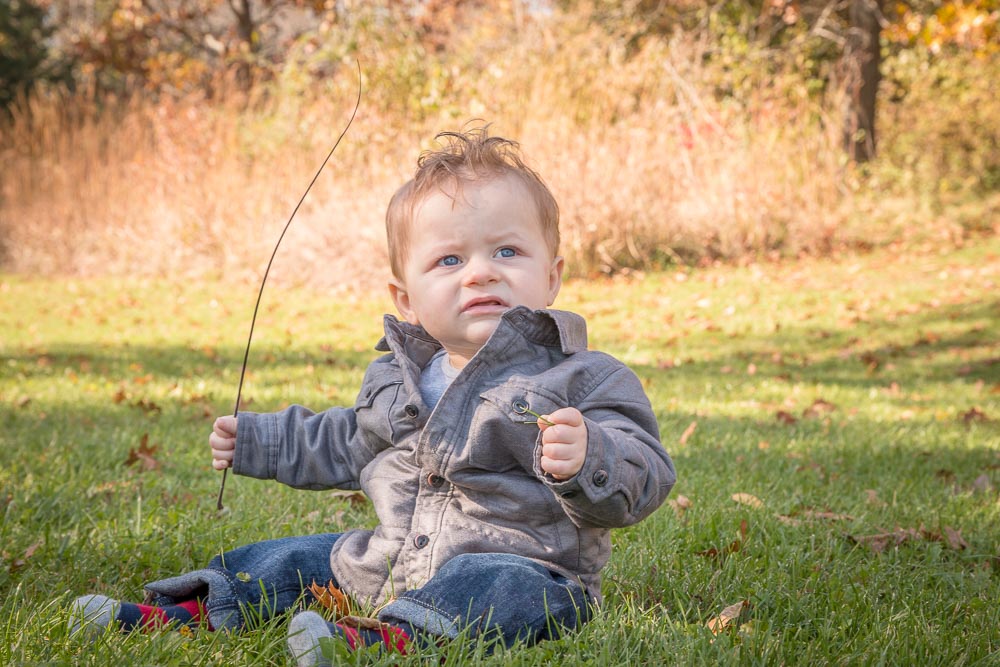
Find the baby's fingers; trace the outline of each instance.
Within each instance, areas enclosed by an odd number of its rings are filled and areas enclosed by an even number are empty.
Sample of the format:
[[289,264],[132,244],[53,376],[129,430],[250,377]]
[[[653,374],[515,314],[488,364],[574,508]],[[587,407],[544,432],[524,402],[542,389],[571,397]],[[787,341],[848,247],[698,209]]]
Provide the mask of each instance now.
[[583,415],[578,409],[571,407],[557,409],[549,415],[543,415],[542,418],[546,419],[550,425],[558,425],[560,424],[572,427],[583,425]]

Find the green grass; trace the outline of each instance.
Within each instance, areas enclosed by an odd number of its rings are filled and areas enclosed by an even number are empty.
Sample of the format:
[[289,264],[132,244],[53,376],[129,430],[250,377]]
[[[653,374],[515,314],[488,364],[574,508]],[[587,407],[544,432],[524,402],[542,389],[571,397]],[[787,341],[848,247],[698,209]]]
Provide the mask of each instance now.
[[[606,604],[595,622],[559,641],[487,656],[481,646],[447,645],[402,664],[932,664],[998,665],[1000,655],[1000,238],[944,254],[931,250],[657,274],[567,285],[557,305],[588,316],[593,344],[629,362],[645,382],[680,477],[673,497],[690,499],[686,512],[666,506],[637,527],[618,531],[605,582]],[[231,412],[256,286],[103,280],[33,279],[6,276],[0,287],[0,664],[286,664],[283,624],[277,622],[240,636],[210,633],[103,636],[92,644],[67,637],[66,605],[87,591],[136,600],[143,582],[201,566],[218,551],[266,538],[372,524],[370,506],[267,482],[230,476],[224,518],[214,513],[220,475],[210,469],[207,442],[212,416]],[[383,297],[347,298],[269,286],[255,336],[244,397],[250,410],[270,411],[296,401],[316,408],[352,402],[388,304]],[[749,608],[729,628],[714,636],[706,624],[725,607],[746,600]],[[146,435],[156,468],[126,463]],[[880,548],[865,537],[899,530],[900,540]],[[732,500],[737,492],[759,498],[759,508]],[[374,665],[380,658],[360,653],[349,662]]]

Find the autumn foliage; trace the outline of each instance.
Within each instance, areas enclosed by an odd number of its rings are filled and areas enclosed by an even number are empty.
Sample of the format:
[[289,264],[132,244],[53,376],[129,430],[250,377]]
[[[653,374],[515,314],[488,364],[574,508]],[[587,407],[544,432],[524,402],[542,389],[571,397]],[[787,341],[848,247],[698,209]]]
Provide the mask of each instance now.
[[998,10],[993,2],[885,3],[878,159],[860,170],[843,155],[840,130],[845,91],[838,46],[847,29],[841,4],[790,1],[697,3],[394,1],[376,3],[190,0],[120,0],[88,13],[83,4],[51,1],[63,56],[75,62],[75,90],[41,85],[11,106],[0,133],[0,259],[7,270],[25,273],[219,275],[256,280],[280,228],[349,115],[362,68],[361,112],[346,141],[301,210],[275,270],[275,280],[309,281],[339,288],[381,284],[384,279],[382,216],[389,197],[436,133],[479,119],[494,122],[494,131],[520,139],[531,162],[551,184],[563,210],[563,251],[571,275],[592,276],[703,262],[827,254],[843,249],[928,241],[952,246],[995,229],[1000,177],[996,54]]

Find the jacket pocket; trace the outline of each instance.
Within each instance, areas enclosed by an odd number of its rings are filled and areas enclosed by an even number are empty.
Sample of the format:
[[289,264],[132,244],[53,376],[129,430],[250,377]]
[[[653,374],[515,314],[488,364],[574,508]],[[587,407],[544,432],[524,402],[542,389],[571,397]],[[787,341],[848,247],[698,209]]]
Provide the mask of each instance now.
[[358,428],[368,444],[377,451],[391,445],[395,440],[396,425],[404,414],[404,408],[400,405],[399,394],[403,383],[398,372],[391,368],[380,368],[372,365],[363,382],[354,407]]
[[481,398],[488,402],[511,422],[517,424],[527,424],[535,426],[539,416],[551,413],[566,405],[556,396],[534,388],[512,383],[508,383],[488,390],[480,394]]
[[507,383],[480,393],[482,401],[471,424],[469,461],[475,466],[489,471],[503,471],[518,467],[534,475],[540,431],[537,425],[538,416],[550,413],[561,407],[559,398],[516,383]]

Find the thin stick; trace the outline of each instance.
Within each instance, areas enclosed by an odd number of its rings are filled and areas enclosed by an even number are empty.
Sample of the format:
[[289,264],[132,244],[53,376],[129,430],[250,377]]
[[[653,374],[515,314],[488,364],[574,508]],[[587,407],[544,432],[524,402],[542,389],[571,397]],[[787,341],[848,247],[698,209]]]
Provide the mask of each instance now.
[[[314,184],[351,126],[359,108],[362,94],[362,75],[359,61],[357,62],[358,76],[358,90],[356,103],[350,119],[338,138],[336,142],[322,163],[292,212],[279,237],[265,270],[258,294],[252,318],[240,376],[234,412],[234,418],[238,416],[243,386],[254,328],[264,288],[270,269],[282,240],[297,212]],[[217,507],[220,511],[224,509],[223,496],[229,467],[223,469],[223,475],[218,496]]]

